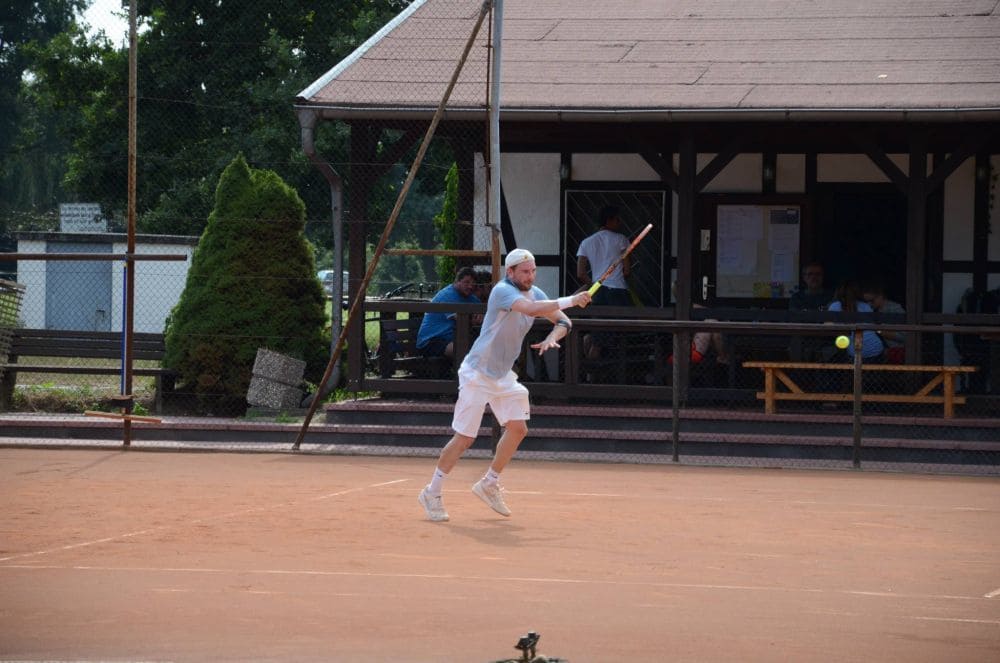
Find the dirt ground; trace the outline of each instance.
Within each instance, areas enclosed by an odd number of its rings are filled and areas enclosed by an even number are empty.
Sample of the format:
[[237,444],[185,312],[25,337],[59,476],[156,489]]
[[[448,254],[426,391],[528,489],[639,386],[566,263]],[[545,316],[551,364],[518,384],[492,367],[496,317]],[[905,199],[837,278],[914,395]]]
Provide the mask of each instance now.
[[985,478],[867,473],[514,461],[504,476],[513,517],[496,516],[468,490],[486,468],[485,460],[463,459],[445,485],[449,523],[428,523],[415,497],[434,467],[431,459],[277,454],[189,453],[56,449],[0,449],[0,660],[227,661],[439,661],[481,663],[518,655],[513,645],[529,630],[540,633],[539,653],[577,663],[617,661],[1000,661],[1000,480]]

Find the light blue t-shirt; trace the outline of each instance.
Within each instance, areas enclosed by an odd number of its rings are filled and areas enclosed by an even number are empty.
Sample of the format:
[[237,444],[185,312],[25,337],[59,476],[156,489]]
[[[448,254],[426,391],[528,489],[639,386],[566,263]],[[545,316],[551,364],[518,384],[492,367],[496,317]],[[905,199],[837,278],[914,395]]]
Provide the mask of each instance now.
[[[875,331],[864,331],[862,335],[862,359],[868,359],[876,357],[880,355],[884,352],[884,346],[882,340]],[[871,306],[866,302],[859,301],[857,304],[857,312],[862,313],[870,313],[874,312]],[[842,304],[840,301],[832,301],[828,307],[827,311],[843,311]],[[853,337],[848,337],[852,339],[846,350],[848,356],[854,358],[854,346]]]
[[[431,340],[439,337],[449,342],[454,340],[455,332],[455,315],[442,312],[426,312],[423,317],[418,333],[416,344],[417,349],[423,348]],[[431,301],[433,303],[457,303],[476,304],[481,302],[475,295],[463,296],[454,286],[450,284],[435,294]]]
[[533,285],[530,291],[522,291],[505,277],[493,287],[488,300],[481,332],[463,362],[463,366],[476,370],[493,379],[501,379],[510,372],[521,351],[524,339],[536,318],[511,310],[518,298],[525,298],[531,301],[539,301],[547,299],[545,293]]

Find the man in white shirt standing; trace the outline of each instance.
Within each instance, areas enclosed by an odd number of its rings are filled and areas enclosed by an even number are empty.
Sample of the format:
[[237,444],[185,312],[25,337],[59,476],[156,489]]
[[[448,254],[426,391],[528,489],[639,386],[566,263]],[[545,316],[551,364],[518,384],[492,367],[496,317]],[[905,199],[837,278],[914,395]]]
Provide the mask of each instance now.
[[555,326],[542,342],[530,346],[540,354],[560,346],[559,342],[571,331],[571,322],[562,310],[576,306],[583,307],[590,303],[591,297],[586,291],[555,299],[548,299],[543,291],[534,285],[536,270],[534,255],[523,249],[514,249],[505,257],[506,278],[497,283],[490,292],[481,332],[458,370],[459,392],[452,423],[455,433],[440,453],[432,480],[421,492],[418,498],[429,519],[438,522],[450,519],[444,508],[441,493],[444,480],[464,453],[473,443],[478,433],[487,402],[498,422],[506,428],[499,441],[491,465],[483,478],[472,487],[472,491],[497,513],[508,517],[511,513],[503,499],[499,476],[526,435],[530,409],[527,389],[519,383],[512,367],[520,354],[524,338],[538,317],[547,318]]
[[[617,207],[608,205],[601,209],[598,219],[600,226],[599,230],[582,241],[577,252],[577,279],[586,289],[629,247],[629,239],[621,232],[622,221]],[[594,295],[593,301],[594,305],[619,306],[632,306],[632,301],[626,280],[630,270],[630,259],[627,255],[619,266],[608,276],[602,280],[602,285]],[[600,356],[601,347],[611,340],[608,334],[596,334],[584,338],[585,354],[592,359]]]

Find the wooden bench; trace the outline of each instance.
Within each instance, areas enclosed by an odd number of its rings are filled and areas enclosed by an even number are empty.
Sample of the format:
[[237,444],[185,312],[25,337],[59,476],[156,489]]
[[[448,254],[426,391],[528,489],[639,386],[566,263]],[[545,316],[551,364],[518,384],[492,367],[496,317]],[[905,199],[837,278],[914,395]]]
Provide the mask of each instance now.
[[[862,402],[930,404],[943,404],[945,418],[953,418],[955,404],[965,404],[965,397],[955,394],[956,374],[976,372],[977,368],[970,366],[876,364],[862,364],[862,371],[895,372],[914,372],[931,374],[930,380],[913,394],[876,393],[862,393]],[[764,373],[764,392],[757,392],[757,399],[765,401],[765,413],[775,414],[777,401],[807,401],[848,402],[853,401],[853,393],[808,392],[801,388],[788,374],[789,370],[804,370],[853,371],[853,364],[792,362],[744,361],[743,367],[761,369]],[[778,391],[778,382],[786,387],[787,391]],[[939,385],[941,389],[941,394],[931,394]]]
[[380,378],[391,378],[399,371],[416,377],[446,379],[452,376],[453,362],[451,358],[442,356],[428,357],[422,355],[416,348],[417,337],[423,316],[419,313],[411,313],[408,318],[383,317],[379,319],[380,337],[377,359]]
[[[122,337],[121,332],[103,332],[15,328],[13,332],[7,360],[0,365],[0,372],[3,376],[0,386],[0,407],[9,407],[18,374],[27,372],[72,375],[121,375]],[[165,349],[163,333],[133,333],[133,360],[161,362],[164,355]],[[163,391],[173,389],[174,371],[160,367],[133,367],[133,376],[154,377],[156,386],[155,407],[157,412],[161,411]],[[58,358],[115,360],[115,363],[105,362],[97,366],[75,365],[50,361],[44,363],[27,363],[20,361],[28,357],[50,359]]]

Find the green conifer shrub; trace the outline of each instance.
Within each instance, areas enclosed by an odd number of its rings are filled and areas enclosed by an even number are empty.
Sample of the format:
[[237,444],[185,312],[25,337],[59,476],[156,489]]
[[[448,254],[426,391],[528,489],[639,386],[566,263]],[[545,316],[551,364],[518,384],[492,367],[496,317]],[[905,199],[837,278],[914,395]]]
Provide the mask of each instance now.
[[[453,163],[446,175],[446,189],[441,212],[434,217],[434,223],[440,234],[443,249],[457,249],[457,243],[458,193],[458,175],[457,164]],[[437,271],[439,280],[443,286],[453,282],[457,269],[457,262],[455,258],[450,256],[442,256],[437,258]]]
[[245,399],[257,350],[262,347],[307,361],[306,379],[315,382],[321,378],[328,357],[329,339],[325,337],[325,298],[315,274],[314,254],[304,235],[305,206],[296,192],[271,171],[250,168],[241,154],[222,173],[216,190],[215,205],[195,251],[184,290],[166,323],[164,365],[178,372],[178,391],[196,394],[203,409],[214,413],[239,414],[247,408]]

